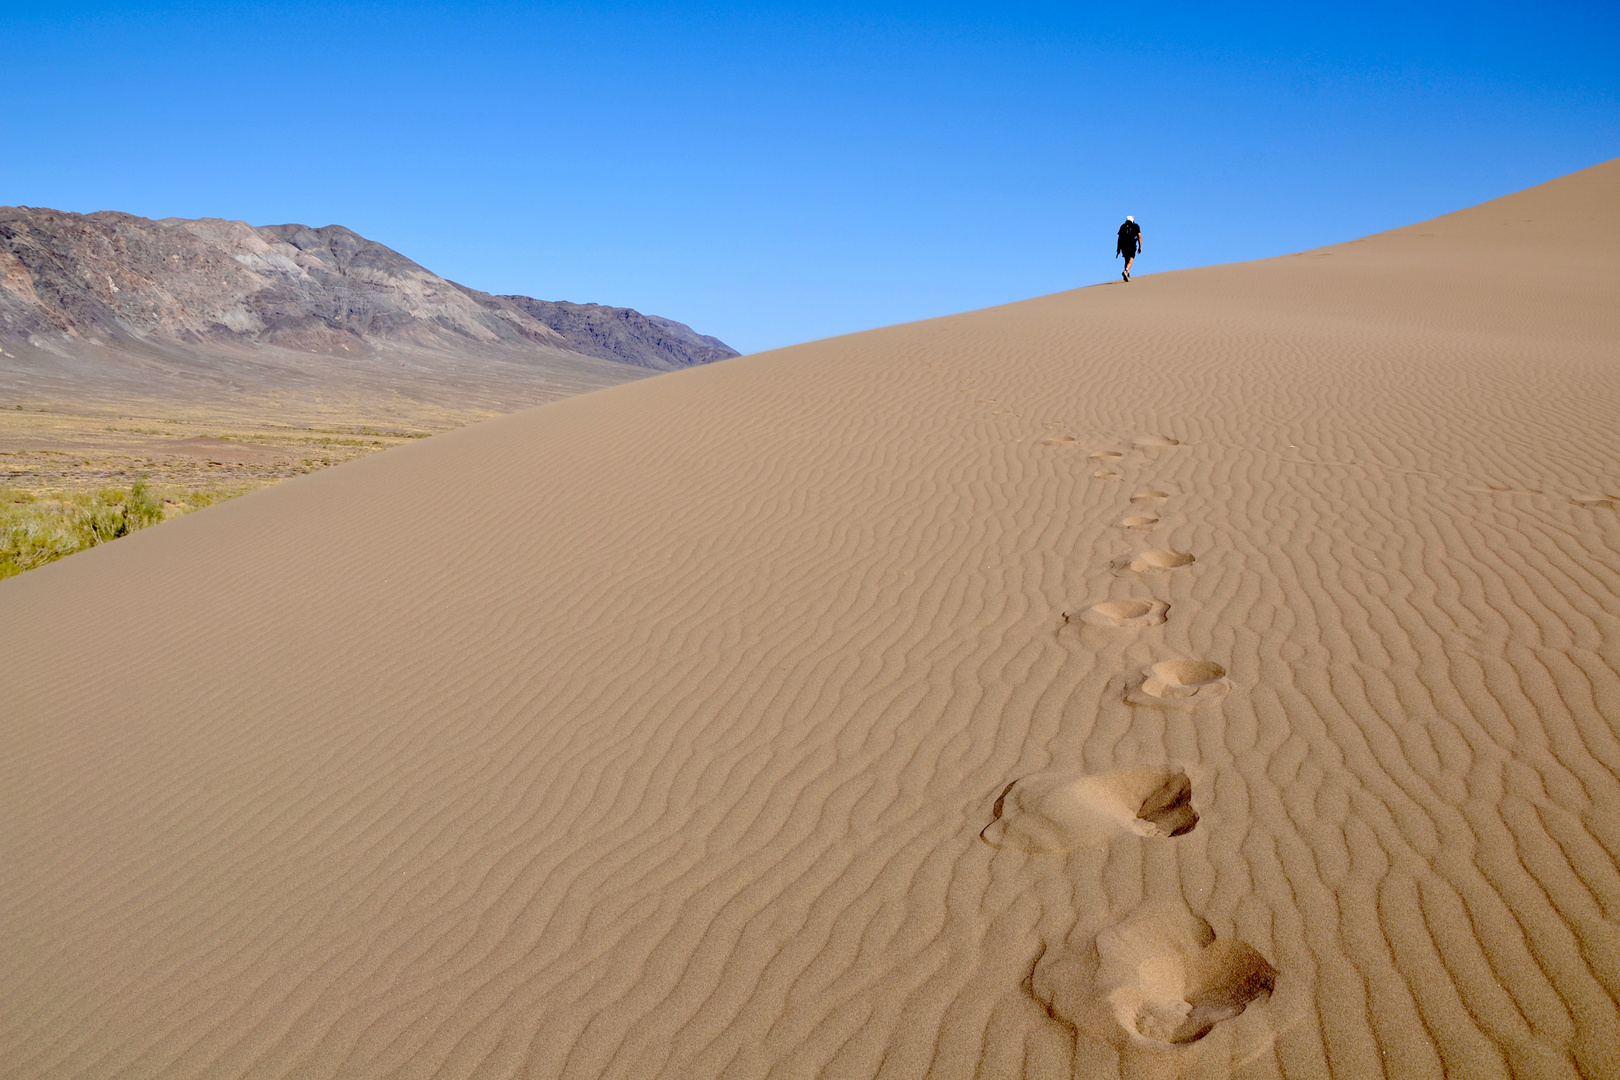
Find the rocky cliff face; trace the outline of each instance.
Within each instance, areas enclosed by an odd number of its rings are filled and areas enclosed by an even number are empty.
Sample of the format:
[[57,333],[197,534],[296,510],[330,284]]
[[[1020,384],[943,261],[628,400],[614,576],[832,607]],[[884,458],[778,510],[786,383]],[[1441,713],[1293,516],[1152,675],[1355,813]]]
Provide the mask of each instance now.
[[439,355],[458,365],[481,358],[540,363],[569,354],[666,371],[738,354],[723,343],[676,322],[624,309],[485,294],[439,277],[404,256],[340,226],[256,226],[218,219],[147,219],[112,211],[83,215],[38,208],[0,207],[0,341],[63,355],[82,353],[81,344],[102,358],[124,350],[224,363],[245,347],[330,355],[350,360],[376,354],[407,353],[418,367]]
[[687,366],[739,355],[716,337],[699,335],[685,324],[655,316],[646,316],[630,309],[591,304],[544,301],[522,296],[501,296],[492,299],[505,302],[562,335],[572,348],[588,355],[662,368]]

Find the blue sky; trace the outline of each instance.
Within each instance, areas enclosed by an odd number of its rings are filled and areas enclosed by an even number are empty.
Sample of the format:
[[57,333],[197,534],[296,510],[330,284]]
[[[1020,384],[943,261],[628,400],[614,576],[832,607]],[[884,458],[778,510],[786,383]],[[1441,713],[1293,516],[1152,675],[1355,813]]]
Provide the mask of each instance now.
[[1302,4],[831,5],[451,4],[75,4],[2,1],[6,150],[0,154],[0,204],[348,226],[451,278],[488,291],[624,305],[679,319],[749,351],[1053,292],[1116,277],[1112,234],[1125,213],[1145,228],[1141,273],[1273,255],[1353,238],[1459,208],[1620,155],[1620,5],[1354,3],[1324,11]]

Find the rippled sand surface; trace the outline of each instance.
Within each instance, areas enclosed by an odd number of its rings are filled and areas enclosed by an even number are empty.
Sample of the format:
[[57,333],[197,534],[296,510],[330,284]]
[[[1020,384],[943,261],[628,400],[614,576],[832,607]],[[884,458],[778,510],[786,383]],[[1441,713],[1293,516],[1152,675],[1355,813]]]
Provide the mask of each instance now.
[[252,494],[0,584],[0,1074],[10,1077],[1614,1077],[1620,1055],[1620,162],[1362,242],[1259,262],[1159,275],[763,354],[604,390],[413,443]]

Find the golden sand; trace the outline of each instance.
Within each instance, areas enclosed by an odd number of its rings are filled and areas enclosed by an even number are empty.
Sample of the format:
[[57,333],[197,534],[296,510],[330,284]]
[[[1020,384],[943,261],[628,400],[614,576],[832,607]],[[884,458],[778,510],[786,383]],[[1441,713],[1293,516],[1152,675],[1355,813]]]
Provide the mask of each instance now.
[[617,387],[422,440],[264,490],[0,583],[1,1074],[18,1077],[1615,1077],[1620,1067],[1620,161],[1500,200],[1377,237],[1284,258],[1159,275],[782,350]]

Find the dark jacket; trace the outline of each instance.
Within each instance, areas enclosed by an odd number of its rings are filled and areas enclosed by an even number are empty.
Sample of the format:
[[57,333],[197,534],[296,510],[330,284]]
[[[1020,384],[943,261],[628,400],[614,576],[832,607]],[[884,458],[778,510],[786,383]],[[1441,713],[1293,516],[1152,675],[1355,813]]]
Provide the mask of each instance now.
[[1116,250],[1117,254],[1129,258],[1133,257],[1139,252],[1141,231],[1138,225],[1132,221],[1127,221],[1120,226]]

